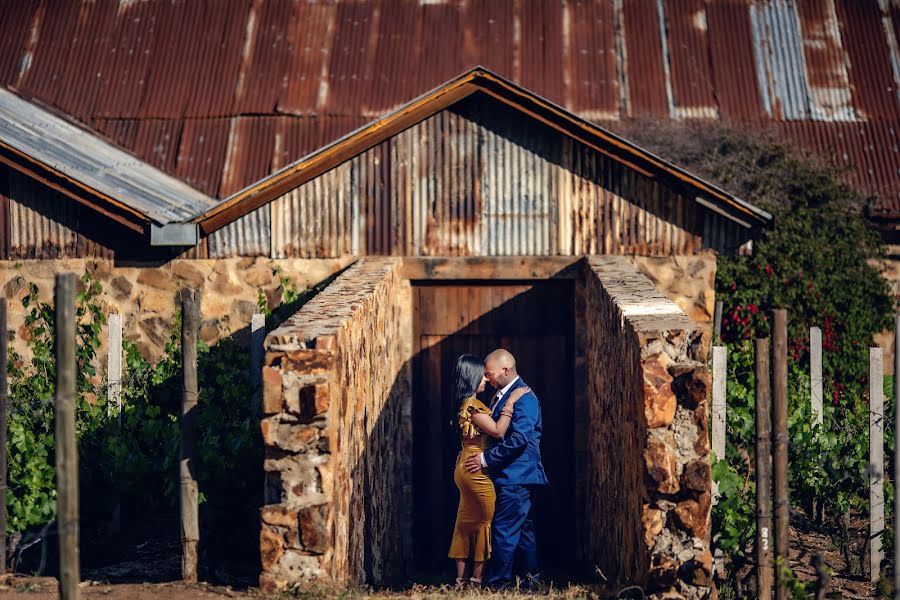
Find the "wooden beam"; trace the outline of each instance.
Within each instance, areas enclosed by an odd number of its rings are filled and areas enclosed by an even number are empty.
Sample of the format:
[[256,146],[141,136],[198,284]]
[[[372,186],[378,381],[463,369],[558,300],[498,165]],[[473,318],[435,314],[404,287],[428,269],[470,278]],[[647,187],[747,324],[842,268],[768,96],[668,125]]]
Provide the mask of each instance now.
[[544,257],[408,257],[403,259],[403,264],[400,272],[402,277],[412,280],[535,280],[558,279],[577,279],[583,276],[583,258],[578,256],[545,256]]

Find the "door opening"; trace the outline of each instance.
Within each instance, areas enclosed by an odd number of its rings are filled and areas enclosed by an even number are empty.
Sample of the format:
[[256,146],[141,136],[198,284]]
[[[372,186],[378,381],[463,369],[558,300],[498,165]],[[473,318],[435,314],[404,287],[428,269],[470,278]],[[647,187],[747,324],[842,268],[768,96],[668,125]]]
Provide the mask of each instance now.
[[[538,281],[443,281],[413,282],[414,382],[413,413],[414,543],[417,575],[425,579],[446,575],[453,565],[447,557],[459,496],[452,475],[459,446],[458,434],[451,425],[456,410],[451,393],[453,367],[458,356],[467,353],[483,356],[501,346],[515,355],[520,376],[537,394],[542,406],[543,434],[541,445],[542,461],[551,483],[537,495],[534,512],[542,570],[548,577],[570,577],[576,556],[576,524],[574,418],[574,282],[570,280]],[[488,389],[482,399],[489,403],[494,390]]]

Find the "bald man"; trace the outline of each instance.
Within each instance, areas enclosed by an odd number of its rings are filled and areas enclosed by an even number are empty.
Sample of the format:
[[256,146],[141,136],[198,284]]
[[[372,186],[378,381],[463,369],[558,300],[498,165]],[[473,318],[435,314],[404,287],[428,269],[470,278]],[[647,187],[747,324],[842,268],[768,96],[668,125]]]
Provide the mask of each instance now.
[[[494,482],[496,493],[496,505],[492,529],[492,553],[487,569],[486,585],[496,588],[512,584],[514,567],[518,566],[527,586],[533,585],[540,577],[534,525],[532,518],[532,498],[536,488],[548,484],[540,456],[540,443],[542,432],[541,410],[539,400],[533,392],[528,392],[516,402],[511,422],[504,438],[492,448],[467,460],[466,469],[473,473],[486,469]],[[485,361],[485,376],[497,392],[492,402],[493,418],[498,420],[508,394],[518,387],[528,387],[517,374],[515,357],[507,350],[498,349],[488,355]]]

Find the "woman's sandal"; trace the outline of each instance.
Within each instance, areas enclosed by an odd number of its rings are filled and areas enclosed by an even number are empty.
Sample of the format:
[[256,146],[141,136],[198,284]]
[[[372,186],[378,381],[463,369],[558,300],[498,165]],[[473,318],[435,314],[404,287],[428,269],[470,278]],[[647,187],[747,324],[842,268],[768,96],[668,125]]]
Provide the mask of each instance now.
[[[458,592],[464,590],[467,586],[471,580],[464,578],[456,578],[455,583],[454,590]],[[480,580],[479,583],[480,585]]]
[[472,577],[472,578],[469,579],[469,587],[476,589],[480,589],[482,585],[482,579]]

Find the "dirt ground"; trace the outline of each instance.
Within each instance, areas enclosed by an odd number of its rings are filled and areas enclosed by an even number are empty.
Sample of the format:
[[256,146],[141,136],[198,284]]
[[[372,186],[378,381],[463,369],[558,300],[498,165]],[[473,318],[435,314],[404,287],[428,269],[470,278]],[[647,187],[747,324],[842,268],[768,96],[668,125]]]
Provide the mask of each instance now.
[[[239,591],[226,587],[203,584],[168,583],[124,584],[109,585],[85,581],[81,586],[81,599],[86,600],[220,600],[230,599],[283,600],[294,598],[302,600],[351,600],[369,598],[380,600],[429,600],[433,599],[474,600],[521,600],[539,597],[556,600],[596,599],[600,596],[591,590],[575,586],[564,589],[552,589],[533,594],[483,592],[479,591],[457,593],[448,587],[432,587],[416,586],[404,592],[388,592],[368,593],[360,591],[346,592],[314,588],[285,593],[275,596],[267,596],[254,589]],[[16,576],[0,579],[0,600],[57,600],[57,584],[54,578],[33,578]]]

